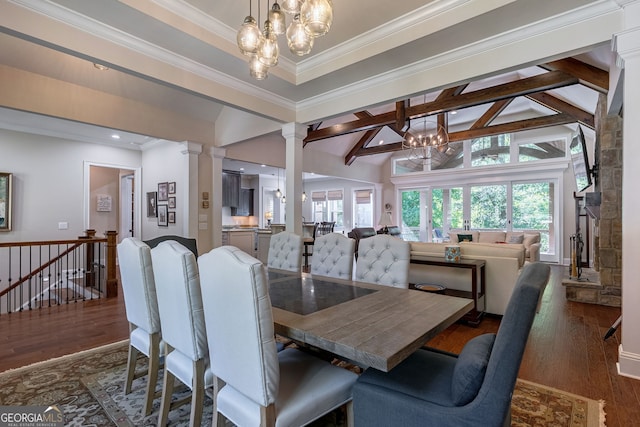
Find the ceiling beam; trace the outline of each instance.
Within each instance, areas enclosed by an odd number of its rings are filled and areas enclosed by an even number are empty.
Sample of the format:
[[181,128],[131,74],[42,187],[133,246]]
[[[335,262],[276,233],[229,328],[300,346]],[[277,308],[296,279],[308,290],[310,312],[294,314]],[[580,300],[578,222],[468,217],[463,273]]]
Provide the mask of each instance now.
[[571,115],[580,123],[590,128],[595,130],[595,122],[594,115],[587,112],[573,105],[551,95],[547,93],[543,92],[539,93],[527,95],[528,98],[542,105],[559,113],[566,113]]
[[458,86],[445,89],[441,91],[441,92],[436,99],[436,101],[438,101],[452,97],[460,95],[466,88],[469,84],[464,84]]
[[490,107],[471,127],[471,129],[476,129],[485,127],[489,124],[512,102],[514,98],[510,98],[493,103]]
[[565,72],[580,79],[580,84],[584,85],[601,93],[607,94],[609,89],[609,73],[594,66],[585,63],[574,58],[567,58],[539,65],[542,68],[546,70],[552,71],[556,70]]
[[345,157],[345,165],[350,166],[357,158],[357,154],[359,150],[367,146],[376,136],[382,128],[377,128],[366,131],[365,133],[352,148],[349,152]]
[[[498,101],[575,84],[579,82],[577,78],[561,71],[552,71],[547,73],[467,93],[463,93],[459,95],[414,106],[409,106],[405,109],[407,117],[413,119],[446,112],[453,110],[470,107]],[[350,133],[369,130],[379,127],[393,125],[397,122],[396,110],[363,118],[348,122],[310,131],[305,139],[305,143],[317,141]]]
[[[537,129],[571,123],[575,122],[575,118],[569,114],[562,113],[554,115],[522,120],[474,129],[463,131],[453,132],[449,134],[449,142],[453,143],[485,136],[490,136],[525,130]],[[395,143],[382,145],[368,148],[364,147],[358,150],[357,156],[361,156],[377,154],[394,152],[403,150],[402,143]]]

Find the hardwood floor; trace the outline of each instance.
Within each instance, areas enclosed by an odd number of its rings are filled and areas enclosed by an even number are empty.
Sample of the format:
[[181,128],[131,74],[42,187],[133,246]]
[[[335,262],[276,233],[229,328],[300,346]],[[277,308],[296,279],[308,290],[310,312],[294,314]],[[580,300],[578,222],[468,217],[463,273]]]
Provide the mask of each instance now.
[[[553,266],[551,280],[545,292],[541,309],[534,322],[520,371],[521,378],[591,398],[606,400],[607,427],[626,427],[639,424],[640,416],[640,381],[617,375],[616,367],[620,330],[605,342],[603,336],[620,314],[620,309],[566,301],[561,281],[566,267]],[[40,361],[121,340],[128,338],[128,327],[121,291],[115,299],[70,304],[26,312],[0,316],[0,372]],[[427,344],[457,353],[469,339],[482,333],[498,331],[499,317],[487,316],[476,329],[457,323]]]

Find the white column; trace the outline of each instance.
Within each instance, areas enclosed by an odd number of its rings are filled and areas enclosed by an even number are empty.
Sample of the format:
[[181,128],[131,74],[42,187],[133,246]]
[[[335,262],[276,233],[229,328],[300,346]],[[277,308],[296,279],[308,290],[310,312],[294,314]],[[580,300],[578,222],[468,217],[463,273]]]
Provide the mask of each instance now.
[[303,151],[303,140],[307,134],[307,127],[298,123],[288,123],[282,126],[282,134],[286,141],[286,160],[285,164],[286,170],[285,174],[286,178],[286,205],[285,209],[286,221],[286,230],[302,235],[302,195]]
[[226,150],[221,148],[213,147],[210,151],[213,164],[212,165],[212,180],[211,193],[209,196],[209,209],[211,210],[210,219],[210,228],[212,235],[212,242],[214,248],[222,246],[222,186],[223,160],[226,155]]
[[182,143],[185,148],[180,152],[186,156],[186,166],[183,170],[183,181],[186,185],[183,192],[177,196],[187,199],[177,205],[183,208],[182,212],[178,211],[176,216],[180,216],[176,220],[182,224],[183,233],[188,237],[197,238],[198,232],[198,191],[199,187],[198,182],[199,176],[198,157],[202,151],[202,144],[186,141]]
[[623,69],[624,75],[622,92],[624,113],[623,128],[622,230],[622,316],[621,339],[619,350],[618,373],[622,375],[640,379],[640,336],[636,329],[640,322],[640,262],[640,246],[637,242],[640,238],[640,222],[638,218],[640,211],[640,199],[637,192],[637,184],[640,180],[640,169],[635,164],[640,157],[640,28],[640,1],[625,6],[625,16],[626,30],[614,36],[614,47],[618,57],[618,64]]

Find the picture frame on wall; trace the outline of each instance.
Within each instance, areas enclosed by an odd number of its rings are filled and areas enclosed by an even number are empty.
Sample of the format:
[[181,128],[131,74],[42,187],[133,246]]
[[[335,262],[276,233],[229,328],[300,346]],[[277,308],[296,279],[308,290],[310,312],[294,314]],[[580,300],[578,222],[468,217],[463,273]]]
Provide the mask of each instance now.
[[169,182],[168,185],[168,194],[175,194],[176,192],[176,182]]
[[159,205],[157,206],[158,212],[158,226],[163,227],[167,227],[168,225],[168,209],[167,205]]
[[168,200],[168,207],[171,209],[175,209],[176,207],[176,197],[169,197]]
[[12,227],[12,174],[10,173],[0,172],[0,231],[11,231]]
[[175,224],[176,220],[175,213],[175,211],[169,211],[168,214],[168,222],[172,224]]
[[147,217],[157,217],[157,192],[147,192]]
[[166,182],[161,182],[163,183],[158,183],[157,201],[160,202],[164,201],[164,202],[168,201],[168,183]]

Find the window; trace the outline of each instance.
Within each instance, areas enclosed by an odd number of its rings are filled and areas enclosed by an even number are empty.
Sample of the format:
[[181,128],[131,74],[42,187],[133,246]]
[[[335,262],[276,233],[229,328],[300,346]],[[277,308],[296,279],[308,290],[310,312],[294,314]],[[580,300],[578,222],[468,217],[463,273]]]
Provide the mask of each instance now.
[[505,230],[507,226],[507,185],[491,185],[489,186],[475,186],[471,187],[471,200],[470,204],[471,212],[471,228],[476,229],[488,229]]
[[327,191],[312,191],[313,213],[313,222],[319,222],[326,221],[335,222],[335,226],[334,230],[343,228],[343,190],[329,190]]
[[354,190],[354,215],[353,222],[356,227],[373,227],[373,211],[372,196],[373,192],[369,188],[364,190]]
[[471,143],[471,164],[473,167],[509,163],[510,155],[510,134],[509,134],[478,138]]

